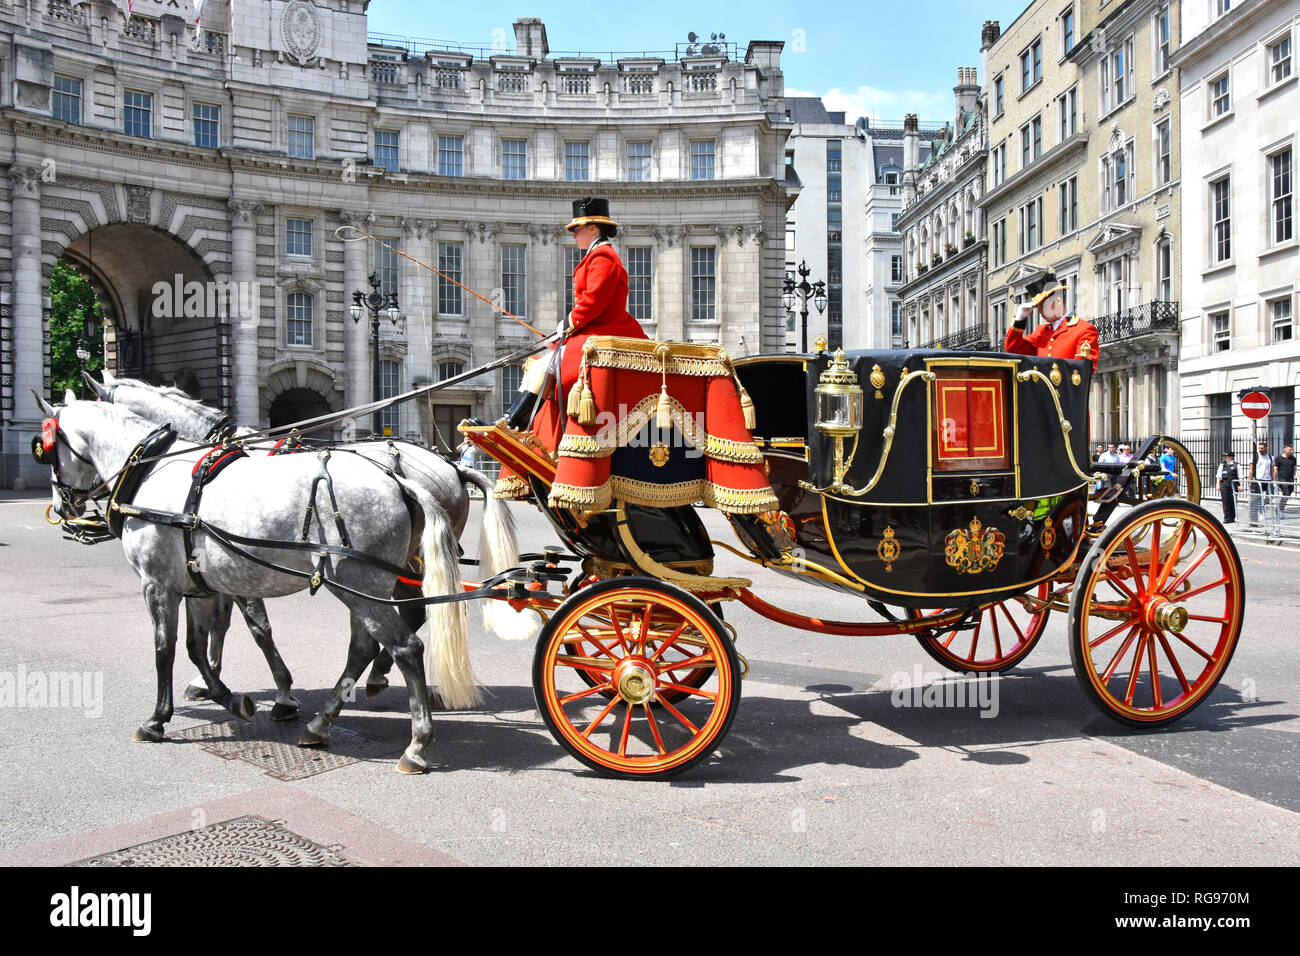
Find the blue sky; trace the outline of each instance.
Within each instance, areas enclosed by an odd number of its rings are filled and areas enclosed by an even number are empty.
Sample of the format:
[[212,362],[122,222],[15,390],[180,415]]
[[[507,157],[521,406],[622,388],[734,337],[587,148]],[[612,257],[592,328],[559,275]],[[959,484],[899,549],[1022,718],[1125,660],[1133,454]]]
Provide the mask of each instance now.
[[504,39],[513,48],[512,21],[523,16],[538,16],[544,21],[552,50],[671,50],[692,31],[704,36],[720,31],[743,48],[752,39],[785,40],[782,62],[789,93],[822,96],[831,110],[845,109],[849,123],[859,115],[898,120],[907,112],[918,112],[923,120],[949,119],[957,66],[979,66],[980,29],[985,19],[997,19],[1005,29],[1025,7],[1029,0],[915,0],[808,3],[762,3],[721,0],[651,0],[647,2],[574,0],[566,3],[529,1],[513,5],[460,3],[428,5],[392,0],[372,0],[369,9],[370,31],[487,44]]

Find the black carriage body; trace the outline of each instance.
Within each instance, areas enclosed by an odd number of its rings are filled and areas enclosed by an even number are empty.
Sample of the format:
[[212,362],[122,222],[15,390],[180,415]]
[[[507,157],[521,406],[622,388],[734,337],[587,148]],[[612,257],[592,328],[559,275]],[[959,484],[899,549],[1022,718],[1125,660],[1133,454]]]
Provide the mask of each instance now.
[[[847,358],[863,391],[863,425],[843,485],[864,494],[809,490],[801,482],[823,489],[834,480],[835,442],[817,430],[815,387],[831,356],[761,356],[736,362],[738,372],[757,409],[755,440],[764,451],[773,487],[792,525],[796,546],[782,572],[896,606],[913,608],[975,606],[1019,594],[1070,566],[1084,537],[1088,484],[1078,471],[1089,466],[1087,408],[1091,369],[1088,362],[992,353],[917,350],[851,352]],[[736,520],[738,534],[758,557],[778,558],[751,525]],[[885,434],[897,407],[892,439]],[[844,440],[844,456],[854,448],[852,438]]]

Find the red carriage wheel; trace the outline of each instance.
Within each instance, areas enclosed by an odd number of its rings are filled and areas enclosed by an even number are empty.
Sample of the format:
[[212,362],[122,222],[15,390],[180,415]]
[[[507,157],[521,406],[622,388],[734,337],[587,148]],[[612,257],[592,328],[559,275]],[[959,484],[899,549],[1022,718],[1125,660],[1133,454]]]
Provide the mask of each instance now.
[[1078,572],[1069,613],[1071,657],[1075,672],[1088,697],[1113,719],[1130,726],[1149,727],[1172,722],[1192,710],[1209,695],[1227,668],[1238,639],[1244,608],[1244,588],[1241,561],[1231,538],[1216,519],[1198,505],[1172,499],[1158,499],[1138,505],[1098,538]]
[[[738,708],[740,667],[731,641],[705,603],[675,587],[650,578],[626,577],[604,581],[576,591],[552,615],[540,633],[534,659],[533,681],[539,712],[553,736],[578,760],[605,775],[629,778],[667,777],[681,772],[709,756],[724,737]],[[677,675],[702,673],[698,686],[676,681]]]
[[[956,672],[1001,672],[1009,669],[1028,655],[1044,632],[1050,613],[1050,609],[1032,610],[1015,597],[1006,601],[981,607],[967,629],[941,629],[916,635],[917,643],[938,663]],[[1042,582],[1032,596],[1034,600],[1045,603],[1051,596],[1050,582]],[[909,616],[915,618],[923,614],[932,615],[935,611],[910,611]]]

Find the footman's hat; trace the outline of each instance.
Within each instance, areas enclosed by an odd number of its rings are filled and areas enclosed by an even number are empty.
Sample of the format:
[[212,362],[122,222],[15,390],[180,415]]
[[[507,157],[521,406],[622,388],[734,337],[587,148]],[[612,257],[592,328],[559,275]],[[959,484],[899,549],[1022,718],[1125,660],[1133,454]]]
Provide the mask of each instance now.
[[589,197],[573,201],[572,207],[573,215],[572,221],[566,225],[565,229],[570,232],[584,225],[591,224],[604,224],[617,227],[619,225],[609,217],[609,203],[607,199]]
[[1025,293],[1032,297],[1030,304],[1035,308],[1055,293],[1067,291],[1067,286],[1058,283],[1057,278],[1053,272],[1047,272],[1041,277],[1026,284]]

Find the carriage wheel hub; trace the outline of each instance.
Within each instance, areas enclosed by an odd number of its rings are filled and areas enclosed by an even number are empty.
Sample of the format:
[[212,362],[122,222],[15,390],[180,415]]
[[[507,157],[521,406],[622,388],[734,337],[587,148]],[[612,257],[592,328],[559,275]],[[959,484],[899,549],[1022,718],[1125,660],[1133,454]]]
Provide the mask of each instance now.
[[633,657],[623,660],[614,670],[614,680],[620,696],[629,703],[634,705],[647,703],[654,698],[657,684],[655,669],[646,659]]
[[1184,606],[1165,601],[1156,606],[1151,616],[1156,626],[1173,633],[1180,633],[1186,626],[1188,619],[1188,612]]

